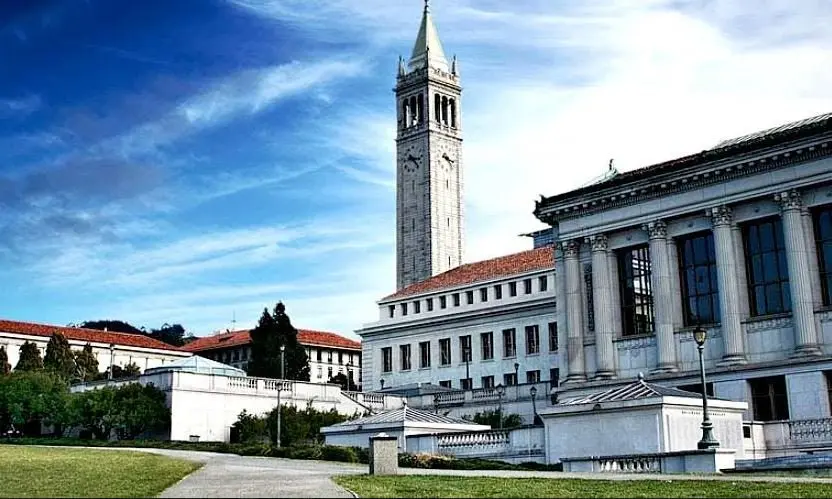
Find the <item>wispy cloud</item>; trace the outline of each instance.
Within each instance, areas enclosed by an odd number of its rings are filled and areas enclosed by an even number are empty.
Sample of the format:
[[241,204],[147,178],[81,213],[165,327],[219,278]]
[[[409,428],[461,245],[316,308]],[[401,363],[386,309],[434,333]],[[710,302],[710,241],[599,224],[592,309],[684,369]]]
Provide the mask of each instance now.
[[0,99],[0,118],[25,117],[35,112],[41,108],[43,104],[41,97],[37,95],[28,95],[24,97],[14,98]]

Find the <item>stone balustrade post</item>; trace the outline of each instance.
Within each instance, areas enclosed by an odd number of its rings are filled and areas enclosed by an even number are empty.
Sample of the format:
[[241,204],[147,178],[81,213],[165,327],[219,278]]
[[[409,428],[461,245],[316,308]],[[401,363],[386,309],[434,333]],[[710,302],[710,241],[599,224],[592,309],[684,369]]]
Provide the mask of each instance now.
[[724,354],[721,364],[727,366],[747,363],[741,320],[740,297],[736,276],[742,269],[737,268],[735,250],[735,241],[732,226],[732,212],[730,208],[723,205],[712,209],[709,213],[711,219],[714,241],[716,261],[719,299],[721,314],[721,327],[724,345]]
[[594,315],[595,319],[596,355],[596,369],[595,378],[600,379],[609,379],[615,377],[615,368],[613,342],[613,314],[611,308],[611,286],[608,251],[608,238],[604,235],[597,235],[588,239],[592,249],[592,264],[593,268],[592,285]]
[[657,373],[678,371],[673,323],[673,314],[672,289],[667,247],[667,226],[665,222],[658,220],[647,224],[643,227],[649,236],[649,245],[651,268],[651,282],[654,305],[654,320],[657,348],[658,366],[652,371]]
[[812,356],[821,354],[814,315],[814,301],[812,296],[809,252],[805,235],[803,218],[801,212],[803,206],[801,194],[795,190],[776,194],[774,200],[780,203],[791,295],[793,323],[795,338],[795,356]]

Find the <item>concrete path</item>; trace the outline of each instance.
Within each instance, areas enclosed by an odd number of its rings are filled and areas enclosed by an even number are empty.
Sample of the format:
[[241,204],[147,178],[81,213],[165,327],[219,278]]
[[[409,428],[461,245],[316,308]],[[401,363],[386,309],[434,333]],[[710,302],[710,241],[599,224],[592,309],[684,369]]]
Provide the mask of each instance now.
[[330,478],[335,475],[367,473],[367,466],[317,461],[304,461],[273,458],[247,457],[234,455],[160,449],[128,449],[159,454],[182,459],[186,459],[205,463],[202,468],[164,491],[159,497],[168,498],[181,498],[232,497],[236,498],[261,497],[302,497],[347,498],[353,497],[350,493],[335,484]]

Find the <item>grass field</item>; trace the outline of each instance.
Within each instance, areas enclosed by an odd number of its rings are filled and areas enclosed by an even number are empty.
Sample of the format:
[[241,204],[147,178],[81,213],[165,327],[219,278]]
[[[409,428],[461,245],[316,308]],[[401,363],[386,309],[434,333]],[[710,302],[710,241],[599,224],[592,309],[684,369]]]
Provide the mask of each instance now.
[[763,498],[832,497],[832,485],[812,483],[773,483],[713,480],[641,480],[625,481],[569,479],[491,478],[447,476],[391,476],[378,477],[353,475],[336,477],[336,482],[363,497],[440,498],[523,498],[622,497],[663,498],[756,497]]
[[185,476],[199,468],[201,464],[140,452],[96,450],[73,448],[50,448],[23,446],[5,446],[0,446],[0,497],[148,497],[156,495]]

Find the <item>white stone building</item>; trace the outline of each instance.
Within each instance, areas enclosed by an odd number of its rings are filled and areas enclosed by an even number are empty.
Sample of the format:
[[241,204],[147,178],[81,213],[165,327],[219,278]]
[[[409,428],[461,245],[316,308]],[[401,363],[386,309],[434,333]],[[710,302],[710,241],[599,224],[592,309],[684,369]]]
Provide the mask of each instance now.
[[111,364],[123,367],[132,363],[137,365],[142,371],[192,355],[178,348],[146,336],[81,328],[50,325],[7,320],[0,320],[0,347],[4,347],[11,365],[14,369],[19,359],[19,349],[26,341],[33,342],[37,345],[42,358],[45,354],[47,345],[51,336],[56,332],[63,334],[73,350],[81,350],[89,342],[98,361],[100,371],[104,372]]
[[[558,360],[562,376],[560,397],[569,397],[604,386],[632,381],[640,371],[648,373],[652,383],[698,390],[698,353],[690,331],[699,323],[709,330],[705,356],[709,378],[708,391],[722,398],[748,403],[746,436],[760,432],[771,453],[832,443],[830,404],[832,385],[832,177],[832,114],[827,114],[720,143],[710,150],[614,176],[580,189],[540,200],[535,216],[552,226],[558,244],[556,252],[558,312],[559,343],[567,347]],[[591,285],[582,287],[588,275]]]
[[[302,329],[298,329],[298,342],[305,347],[310,367],[310,381],[314,383],[325,383],[338,374],[345,374],[360,389],[362,379],[361,368],[362,364],[361,353],[361,343],[344,337],[335,333]],[[182,347],[185,351],[236,367],[245,371],[251,355],[251,343],[250,330],[239,330],[202,337]]]

